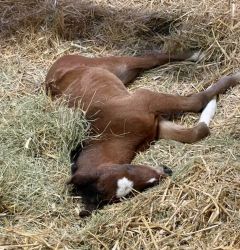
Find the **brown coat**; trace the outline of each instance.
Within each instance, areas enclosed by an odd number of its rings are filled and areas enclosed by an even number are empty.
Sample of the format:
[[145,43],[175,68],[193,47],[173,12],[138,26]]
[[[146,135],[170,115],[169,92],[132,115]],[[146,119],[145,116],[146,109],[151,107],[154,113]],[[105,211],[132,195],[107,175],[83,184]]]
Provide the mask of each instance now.
[[[178,96],[159,93],[144,89],[138,89],[132,93],[127,90],[126,86],[135,79],[137,75],[143,71],[166,63],[170,61],[176,61],[196,59],[196,54],[190,52],[171,56],[160,52],[142,57],[122,57],[88,58],[77,55],[69,55],[61,57],[53,64],[48,73],[45,81],[47,92],[51,94],[52,98],[65,97],[68,101],[69,107],[79,107],[85,112],[87,120],[91,122],[92,135],[97,138],[87,142],[84,147],[76,158],[72,170],[73,175],[69,183],[75,184],[85,198],[88,205],[87,209],[91,210],[101,203],[118,201],[123,196],[127,195],[133,190],[141,191],[158,183],[160,179],[172,173],[167,167],[156,169],[146,166],[137,166],[130,164],[138,151],[147,149],[152,141],[163,138],[171,139],[187,143],[191,143],[200,140],[209,134],[208,126],[204,123],[200,123],[195,127],[187,129],[164,120],[164,115],[180,112],[200,112],[214,96],[237,84],[238,78],[234,76],[222,78],[217,84],[202,92],[188,96]],[[126,192],[121,192],[126,185]]]

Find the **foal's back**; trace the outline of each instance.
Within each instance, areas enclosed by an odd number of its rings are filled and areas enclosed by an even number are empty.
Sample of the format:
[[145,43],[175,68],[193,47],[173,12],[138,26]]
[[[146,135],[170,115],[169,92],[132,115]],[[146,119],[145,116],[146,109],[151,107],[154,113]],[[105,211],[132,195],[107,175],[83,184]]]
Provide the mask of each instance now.
[[73,56],[65,56],[56,61],[50,69],[46,78],[46,85],[53,98],[64,96],[68,101],[69,107],[79,107],[86,112],[86,118],[91,121],[93,131],[97,134],[101,134],[108,137],[117,136],[123,136],[127,134],[134,137],[139,136],[154,139],[154,133],[156,126],[156,117],[147,110],[145,103],[144,95],[138,92],[130,94],[120,79],[107,69],[103,67],[95,61],[81,56],[71,55]]
[[108,70],[100,67],[100,65],[90,58],[86,58],[81,56],[75,55],[70,55],[62,57],[55,62],[50,69],[47,75],[46,80],[47,87],[51,92],[52,97],[59,96],[63,95],[69,98],[69,106],[82,104],[85,107],[92,108],[90,107],[100,103],[104,103],[114,97],[129,95],[127,90],[121,80],[115,75]]

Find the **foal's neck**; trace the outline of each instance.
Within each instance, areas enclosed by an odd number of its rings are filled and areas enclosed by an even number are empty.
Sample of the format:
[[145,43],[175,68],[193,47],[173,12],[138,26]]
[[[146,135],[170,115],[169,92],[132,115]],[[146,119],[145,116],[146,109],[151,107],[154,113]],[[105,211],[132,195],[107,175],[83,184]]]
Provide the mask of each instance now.
[[130,164],[136,154],[135,149],[133,143],[127,142],[126,140],[122,139],[112,139],[114,140],[95,141],[84,147],[84,148],[78,157],[76,163],[78,167],[78,169],[82,169],[82,168],[91,166],[91,168],[94,168],[104,164],[104,165],[113,164]]

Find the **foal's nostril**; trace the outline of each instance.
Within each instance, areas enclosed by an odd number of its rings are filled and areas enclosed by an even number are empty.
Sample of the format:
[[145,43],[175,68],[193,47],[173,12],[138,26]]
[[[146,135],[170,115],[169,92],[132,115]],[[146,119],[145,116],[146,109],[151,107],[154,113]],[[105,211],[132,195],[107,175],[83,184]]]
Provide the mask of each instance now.
[[174,173],[173,172],[169,167],[165,166],[163,166],[163,169],[164,173],[170,176]]

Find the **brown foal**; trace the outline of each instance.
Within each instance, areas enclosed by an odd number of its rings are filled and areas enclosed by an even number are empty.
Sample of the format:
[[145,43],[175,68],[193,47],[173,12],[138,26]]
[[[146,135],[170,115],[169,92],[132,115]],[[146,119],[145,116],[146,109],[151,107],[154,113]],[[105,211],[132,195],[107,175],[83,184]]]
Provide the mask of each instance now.
[[[132,160],[139,151],[147,149],[151,142],[160,139],[170,139],[186,143],[192,143],[200,140],[209,135],[209,123],[214,114],[216,107],[215,96],[236,85],[240,79],[240,73],[223,77],[215,84],[204,91],[187,96],[181,96],[159,93],[140,88],[131,93],[127,90],[126,86],[133,81],[141,72],[170,62],[187,60],[196,61],[202,56],[199,52],[188,52],[177,55],[171,55],[159,52],[139,57],[116,57],[88,58],[78,55],[67,55],[60,58],[53,64],[48,73],[45,81],[46,89],[53,99],[60,97],[66,97],[69,107],[80,108],[85,112],[86,118],[90,121],[92,135],[97,135],[96,139],[88,140],[82,149],[73,156],[72,176],[68,183],[74,184],[83,197],[87,207],[80,215],[85,216],[94,209],[107,203],[119,201],[121,197],[127,196],[134,190],[141,191],[158,183],[163,178],[172,173],[170,169],[166,167],[155,169],[149,166],[131,164]],[[164,119],[165,115],[181,112],[199,112],[203,110],[199,123],[195,127],[185,128]]]

